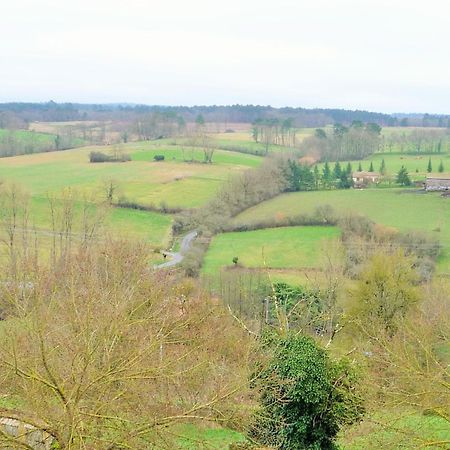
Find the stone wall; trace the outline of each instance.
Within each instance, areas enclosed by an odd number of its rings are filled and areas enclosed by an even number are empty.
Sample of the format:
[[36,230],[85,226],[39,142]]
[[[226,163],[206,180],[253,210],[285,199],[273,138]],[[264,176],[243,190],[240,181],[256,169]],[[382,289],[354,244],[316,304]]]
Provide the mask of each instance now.
[[28,444],[31,447],[36,450],[50,450],[52,441],[52,437],[45,432],[34,427],[32,425],[26,424],[18,420],[10,418],[0,418],[0,430],[4,433],[0,433],[0,445],[2,449],[13,450],[18,447],[6,446],[6,447],[1,444],[2,440],[1,434],[5,434],[14,438],[18,441]]

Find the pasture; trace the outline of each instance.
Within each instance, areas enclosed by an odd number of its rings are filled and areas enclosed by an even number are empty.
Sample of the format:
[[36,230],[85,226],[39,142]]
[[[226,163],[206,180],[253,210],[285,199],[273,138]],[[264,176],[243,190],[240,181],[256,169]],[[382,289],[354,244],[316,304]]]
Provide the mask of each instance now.
[[203,264],[203,275],[215,275],[219,273],[222,267],[233,265],[232,259],[237,256],[240,265],[250,268],[286,269],[294,269],[298,270],[314,268],[320,268],[322,247],[339,236],[340,232],[337,227],[294,227],[274,228],[252,231],[223,233],[214,237],[210,245]]
[[[126,197],[128,200],[146,205],[154,205],[158,206],[162,203],[172,207],[192,208],[200,206],[209,200],[224,181],[235,173],[259,165],[263,159],[256,156],[217,150],[214,155],[213,164],[204,164],[199,161],[203,154],[200,149],[190,149],[186,158],[193,158],[196,162],[184,162],[181,148],[156,145],[150,142],[123,144],[123,151],[131,155],[132,161],[125,163],[89,163],[89,153],[93,151],[110,152],[109,147],[87,147],[57,152],[51,152],[5,158],[0,159],[0,180],[20,184],[31,196],[31,219],[40,229],[49,229],[49,207],[47,199],[48,195],[60,196],[62,191],[70,188],[78,196],[86,195],[98,202],[106,199],[105,185],[112,180],[117,187],[115,197]],[[106,222],[112,230],[125,234],[143,238],[153,246],[166,246],[170,235],[171,216],[154,212],[120,209],[111,209]],[[165,161],[153,162],[154,154],[165,154]]]
[[400,189],[375,189],[357,190],[344,190],[322,191],[287,193],[262,203],[245,211],[237,216],[233,221],[235,225],[262,221],[271,218],[275,220],[287,217],[293,217],[300,214],[313,212],[318,205],[331,205],[337,215],[353,213],[367,216],[375,222],[404,231],[410,231],[414,230],[426,232],[437,238],[443,246],[443,251],[438,262],[439,271],[450,273],[450,200],[435,193],[426,193],[419,191]]
[[9,139],[13,139],[20,143],[25,144],[35,144],[41,146],[47,145],[51,148],[54,144],[56,136],[55,134],[44,132],[38,132],[26,130],[9,130],[0,128],[0,141]]
[[[357,171],[360,163],[363,171],[369,171],[371,162],[375,171],[379,173],[383,158],[384,159],[386,168],[386,177],[394,179],[396,175],[402,166],[406,168],[412,180],[424,180],[429,173],[427,171],[429,160],[431,160],[433,175],[438,175],[438,168],[441,160],[444,166],[444,173],[450,176],[450,153],[443,153],[439,154],[435,153],[430,155],[426,154],[414,154],[391,152],[378,152],[360,161],[340,161],[341,167],[344,168],[350,163],[353,171]],[[334,164],[330,162],[330,167],[333,168]],[[323,163],[318,166],[323,169]]]

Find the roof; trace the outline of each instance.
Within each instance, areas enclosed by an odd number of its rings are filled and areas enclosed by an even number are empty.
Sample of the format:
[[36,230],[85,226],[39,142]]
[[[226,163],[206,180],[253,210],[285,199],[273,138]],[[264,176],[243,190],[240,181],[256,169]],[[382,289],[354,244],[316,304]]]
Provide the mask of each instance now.
[[376,172],[358,171],[352,173],[352,177],[358,177],[356,178],[363,177],[379,177],[380,175],[380,174]]
[[444,174],[440,175],[429,175],[425,178],[428,180],[437,180],[450,181],[450,175],[448,174]]

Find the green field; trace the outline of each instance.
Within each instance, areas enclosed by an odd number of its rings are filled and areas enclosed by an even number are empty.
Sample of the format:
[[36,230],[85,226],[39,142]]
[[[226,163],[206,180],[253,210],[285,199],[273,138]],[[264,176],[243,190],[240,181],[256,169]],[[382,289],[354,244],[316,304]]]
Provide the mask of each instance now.
[[283,228],[273,228],[253,231],[224,233],[214,237],[210,245],[204,261],[203,270],[204,275],[216,275],[223,266],[231,266],[233,257],[237,256],[241,265],[252,268],[296,269],[311,268],[316,268],[320,267],[321,251],[321,246],[326,244],[330,240],[335,239],[341,233],[337,227],[285,227]]
[[[401,167],[404,166],[413,180],[424,180],[428,173],[427,171],[429,159],[431,159],[433,172],[433,175],[438,175],[438,168],[441,161],[443,162],[445,174],[450,176],[450,153],[445,153],[428,155],[426,154],[420,155],[392,152],[380,152],[372,155],[361,161],[345,161],[340,162],[342,168],[345,168],[349,162],[350,162],[353,171],[357,171],[360,163],[363,171],[368,171],[372,161],[375,172],[379,172],[382,161],[384,158],[386,169],[386,176],[394,179]],[[324,164],[320,164],[319,167],[322,168]],[[331,169],[335,165],[331,163]]]
[[356,190],[345,190],[321,191],[308,192],[288,193],[262,203],[243,212],[234,219],[234,224],[245,224],[280,217],[290,217],[305,213],[311,213],[318,205],[331,205],[337,214],[345,214],[351,212],[367,216],[376,222],[403,231],[417,230],[428,232],[439,239],[444,249],[439,261],[439,270],[450,273],[450,200],[433,193],[424,193],[410,190],[398,189],[376,189]]
[[[249,167],[253,167],[261,162],[261,158],[254,156],[228,152],[217,152],[213,160],[213,164],[189,163],[172,158],[178,154],[173,148],[156,147],[151,142],[126,144],[123,148],[125,152],[131,154],[133,161],[125,163],[89,163],[89,152],[94,151],[110,152],[109,147],[87,147],[65,151],[6,158],[0,160],[0,179],[18,181],[29,189],[33,195],[42,195],[48,192],[58,192],[65,187],[82,188],[94,192],[101,190],[102,180],[113,179],[117,181],[120,193],[131,200],[145,204],[165,202],[170,206],[189,207],[198,207],[213,196],[217,188],[233,174]],[[168,150],[167,161],[153,162],[153,154],[164,154]],[[201,156],[198,149],[196,155]]]
[[[368,418],[362,422],[341,433],[340,445],[343,450],[390,449],[408,449],[428,448],[432,449],[447,448],[438,442],[447,441],[450,439],[450,429],[447,421],[439,417],[422,415],[416,412],[406,412],[386,411],[372,420]],[[424,445],[435,441],[436,445]]]
[[178,440],[178,445],[182,448],[188,450],[206,449],[217,450],[228,450],[230,444],[244,441],[245,439],[244,435],[235,431],[223,428],[202,428],[189,423],[178,427],[176,434],[180,436]]
[[26,130],[14,130],[0,129],[0,140],[7,139],[5,138],[11,137],[18,141],[22,143],[30,143],[32,142],[37,144],[48,145],[53,146],[55,141],[56,135],[48,133],[43,133]]
[[[204,154],[203,149],[194,147],[169,145],[160,146],[154,145],[152,149],[138,150],[132,154],[133,161],[142,161],[153,162],[154,155],[165,155],[165,162],[171,162],[180,163],[191,162],[203,164]],[[215,150],[213,157],[213,164],[227,165],[235,165],[249,167],[256,167],[261,164],[262,159],[253,155],[221,150]]]
[[[160,146],[150,142],[125,144],[122,150],[132,156],[132,161],[125,163],[89,163],[89,153],[93,151],[109,152],[109,147],[87,147],[59,152],[48,152],[0,159],[0,180],[18,183],[31,195],[31,220],[42,230],[48,229],[50,225],[49,207],[47,197],[48,193],[59,197],[63,189],[69,188],[75,191],[77,197],[86,194],[99,201],[105,199],[105,183],[112,179],[117,185],[117,198],[123,196],[132,201],[147,205],[159,205],[164,202],[167,206],[189,208],[201,206],[211,198],[222,183],[235,173],[261,164],[262,158],[256,156],[226,151],[215,151],[212,165],[199,162],[184,162],[181,148]],[[119,209],[112,209],[106,221],[111,229],[120,233],[143,238],[153,246],[166,246],[170,235],[171,216],[153,212]],[[190,149],[186,158],[202,159],[204,153],[199,149]],[[153,162],[154,154],[165,154],[166,160],[161,162]]]

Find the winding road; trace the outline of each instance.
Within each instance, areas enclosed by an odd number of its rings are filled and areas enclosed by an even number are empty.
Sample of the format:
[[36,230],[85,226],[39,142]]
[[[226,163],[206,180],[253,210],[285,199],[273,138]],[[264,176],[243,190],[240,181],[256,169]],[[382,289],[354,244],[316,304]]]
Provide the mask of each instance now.
[[197,237],[198,233],[194,230],[183,237],[180,244],[180,248],[179,252],[163,252],[172,259],[170,261],[154,266],[155,268],[159,269],[172,267],[180,263],[184,258],[185,253],[191,248],[193,240]]

